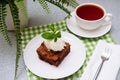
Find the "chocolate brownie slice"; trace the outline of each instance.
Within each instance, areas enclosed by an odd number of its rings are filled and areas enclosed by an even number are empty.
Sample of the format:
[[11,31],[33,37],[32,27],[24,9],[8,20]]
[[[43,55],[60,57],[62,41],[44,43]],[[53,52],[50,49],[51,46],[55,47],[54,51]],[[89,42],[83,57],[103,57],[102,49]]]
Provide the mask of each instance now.
[[66,45],[62,51],[56,51],[48,50],[43,41],[42,43],[37,49],[37,53],[40,59],[46,62],[47,62],[52,65],[58,66],[68,54],[70,51],[70,44],[66,42],[65,43]]

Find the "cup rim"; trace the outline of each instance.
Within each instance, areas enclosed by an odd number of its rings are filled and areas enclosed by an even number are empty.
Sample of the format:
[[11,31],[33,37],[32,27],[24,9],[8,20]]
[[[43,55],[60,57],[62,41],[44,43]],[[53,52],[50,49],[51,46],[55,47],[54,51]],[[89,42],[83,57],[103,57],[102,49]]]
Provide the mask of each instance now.
[[[94,22],[102,20],[105,16],[106,12],[105,8],[102,6],[96,3],[83,3],[79,5],[75,8],[75,16],[79,19],[83,21],[90,22]],[[104,14],[102,17],[96,20],[86,20],[82,18],[79,17],[76,12],[79,7],[83,6],[84,5],[94,5],[99,7],[103,10]]]

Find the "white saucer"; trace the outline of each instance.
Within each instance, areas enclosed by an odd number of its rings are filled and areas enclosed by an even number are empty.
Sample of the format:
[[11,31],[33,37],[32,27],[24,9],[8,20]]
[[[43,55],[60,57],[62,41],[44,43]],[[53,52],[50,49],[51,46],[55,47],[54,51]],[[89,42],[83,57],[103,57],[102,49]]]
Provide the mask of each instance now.
[[111,25],[113,25],[111,23],[105,26],[103,26],[94,30],[85,30],[79,27],[76,23],[75,17],[74,16],[75,12],[72,12],[71,14],[72,16],[68,19],[66,21],[68,29],[75,34],[82,37],[91,38],[99,37],[105,34],[111,29]]

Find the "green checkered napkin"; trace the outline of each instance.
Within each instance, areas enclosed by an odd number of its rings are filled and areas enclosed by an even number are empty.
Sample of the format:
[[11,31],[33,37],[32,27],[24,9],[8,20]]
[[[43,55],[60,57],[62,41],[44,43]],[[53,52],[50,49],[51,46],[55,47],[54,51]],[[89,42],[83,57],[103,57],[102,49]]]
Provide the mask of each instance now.
[[[93,38],[89,39],[91,38],[85,38],[76,36],[79,38],[79,39],[83,41],[87,51],[85,52],[87,52],[86,57],[86,59],[82,67],[75,73],[74,74],[63,79],[61,80],[73,80],[74,78],[78,78],[83,74],[84,70],[86,67],[89,61],[93,51],[94,50],[96,45],[99,39],[100,40],[104,40],[108,42],[109,43],[114,43],[114,41],[109,33],[108,33],[103,36],[97,38]],[[63,21],[61,22],[55,23],[47,25],[39,26],[30,27],[26,28],[23,30],[22,30],[21,34],[22,32],[22,37],[21,35],[22,39],[22,48],[24,49],[28,42],[37,35],[41,34],[43,32],[48,31],[48,26],[54,25],[52,26],[58,26],[62,31],[66,31],[69,32],[67,28],[66,23],[67,22]],[[48,79],[41,78],[34,74],[29,70],[27,68],[27,73],[30,80],[46,80]]]

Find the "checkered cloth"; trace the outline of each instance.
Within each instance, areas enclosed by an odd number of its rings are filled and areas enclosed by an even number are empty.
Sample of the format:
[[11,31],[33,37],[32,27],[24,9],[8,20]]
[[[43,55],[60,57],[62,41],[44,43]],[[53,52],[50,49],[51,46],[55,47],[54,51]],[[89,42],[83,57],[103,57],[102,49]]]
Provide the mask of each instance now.
[[[86,55],[86,60],[84,62],[83,66],[75,73],[70,76],[67,77],[61,80],[73,80],[74,78],[78,78],[83,74],[84,70],[86,67],[89,61],[93,51],[94,51],[96,45],[99,39],[100,40],[104,40],[108,42],[109,43],[114,43],[114,41],[110,34],[108,33],[103,36],[96,38],[85,38],[78,36],[77,37],[81,40],[82,40],[85,46],[87,51],[85,52],[87,52]],[[37,35],[41,34],[43,32],[48,31],[48,26],[54,25],[52,26],[57,26],[63,31],[71,32],[69,31],[68,30],[66,25],[66,21],[62,21],[62,22],[55,23],[47,25],[39,26],[30,27],[26,28],[23,30],[22,30],[21,34],[22,32],[22,48],[24,49],[29,41]],[[38,76],[34,74],[28,69],[27,70],[28,76],[30,80],[46,80],[48,79],[38,77]]]

